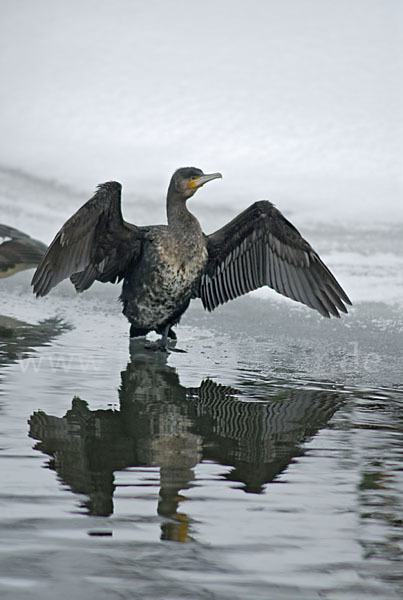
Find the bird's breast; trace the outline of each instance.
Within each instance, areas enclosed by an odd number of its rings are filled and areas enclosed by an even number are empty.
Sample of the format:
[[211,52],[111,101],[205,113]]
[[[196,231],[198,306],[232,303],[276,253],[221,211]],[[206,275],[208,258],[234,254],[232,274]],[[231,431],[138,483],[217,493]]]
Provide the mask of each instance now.
[[174,318],[179,318],[180,314],[185,310],[194,293],[195,285],[204,269],[207,262],[207,252],[205,244],[182,244],[171,237],[161,235],[159,240],[155,241],[146,248],[141,267],[141,271],[135,272],[131,285],[125,289],[123,294],[126,300],[125,313],[132,323],[136,323],[138,327],[151,330],[156,329]]
[[203,239],[185,239],[170,237],[162,240],[162,243],[158,244],[156,249],[158,257],[157,262],[165,275],[171,277],[179,283],[180,281],[185,282],[185,281],[192,282],[198,278],[204,269],[207,262],[207,250]]

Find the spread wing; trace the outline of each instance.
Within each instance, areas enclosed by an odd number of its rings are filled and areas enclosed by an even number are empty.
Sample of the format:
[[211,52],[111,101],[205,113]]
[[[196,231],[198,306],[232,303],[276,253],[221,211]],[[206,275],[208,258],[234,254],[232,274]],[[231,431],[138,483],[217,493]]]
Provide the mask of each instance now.
[[125,276],[127,270],[140,254],[144,228],[139,228],[124,221],[121,212],[121,185],[117,182],[108,182],[98,186],[95,195],[78,210],[63,226],[50,245],[32,280],[32,285],[37,296],[44,296],[61,281],[69,277],[79,292],[89,288],[95,280],[115,282]]
[[39,241],[16,229],[0,223],[0,278],[7,277],[19,271],[37,266],[41,260],[46,251],[46,245]]
[[207,237],[208,261],[207,268],[201,278],[198,294],[207,310],[211,311],[221,304],[262,286],[267,285],[284,295],[317,310],[325,317],[340,317],[339,311],[347,313],[346,304],[351,305],[351,301],[318,255],[292,224],[269,201],[260,201],[253,204],[224,227]]

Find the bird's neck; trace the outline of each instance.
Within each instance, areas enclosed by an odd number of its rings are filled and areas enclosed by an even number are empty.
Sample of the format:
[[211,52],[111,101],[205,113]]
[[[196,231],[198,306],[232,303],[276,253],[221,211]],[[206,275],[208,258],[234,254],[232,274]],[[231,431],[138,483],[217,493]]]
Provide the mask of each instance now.
[[167,200],[167,211],[168,227],[172,230],[179,233],[184,233],[193,230],[198,232],[201,231],[200,225],[197,219],[187,208],[185,200],[182,196],[175,194],[169,194]]

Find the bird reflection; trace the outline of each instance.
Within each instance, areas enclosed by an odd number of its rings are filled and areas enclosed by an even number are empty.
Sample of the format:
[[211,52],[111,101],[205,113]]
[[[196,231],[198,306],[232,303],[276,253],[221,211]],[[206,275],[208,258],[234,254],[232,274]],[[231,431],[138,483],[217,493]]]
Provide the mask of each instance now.
[[33,414],[29,420],[30,436],[38,441],[35,448],[51,457],[49,465],[74,492],[88,496],[83,506],[90,515],[107,516],[113,514],[114,472],[131,467],[159,467],[160,489],[157,512],[162,518],[161,539],[183,541],[191,540],[192,524],[186,514],[179,512],[183,491],[194,486],[194,467],[204,459],[232,467],[225,477],[249,493],[261,493],[265,485],[270,482],[289,465],[293,458],[303,452],[301,444],[323,427],[341,405],[341,395],[329,392],[286,388],[276,390],[268,385],[267,394],[269,401],[249,401],[236,390],[207,379],[197,388],[187,388],[181,385],[176,369],[167,365],[165,355],[144,350],[140,343],[132,342],[131,360],[121,375],[120,410],[90,410],[86,402],[75,396],[71,407],[61,419],[40,411]]
[[8,316],[0,315],[0,368],[4,365],[11,364],[28,356],[37,348],[44,346],[70,328],[62,319],[56,317],[47,319],[40,321],[36,324],[31,324]]

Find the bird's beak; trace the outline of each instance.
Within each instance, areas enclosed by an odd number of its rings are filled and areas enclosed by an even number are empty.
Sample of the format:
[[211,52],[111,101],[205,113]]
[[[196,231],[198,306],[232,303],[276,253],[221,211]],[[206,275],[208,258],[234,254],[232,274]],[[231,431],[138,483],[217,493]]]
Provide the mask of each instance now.
[[191,188],[196,189],[203,186],[203,185],[212,180],[218,178],[222,178],[222,174],[220,173],[214,173],[212,174],[206,174],[199,177],[191,181],[190,180],[189,187]]

